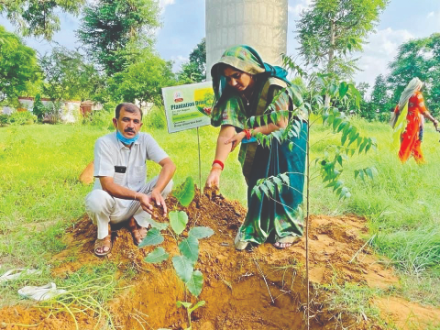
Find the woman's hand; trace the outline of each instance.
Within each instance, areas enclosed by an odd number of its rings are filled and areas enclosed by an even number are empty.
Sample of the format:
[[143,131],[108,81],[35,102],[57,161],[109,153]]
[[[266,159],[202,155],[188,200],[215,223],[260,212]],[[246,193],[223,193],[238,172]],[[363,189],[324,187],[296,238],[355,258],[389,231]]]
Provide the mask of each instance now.
[[222,169],[218,164],[214,164],[208,177],[206,182],[205,186],[210,187],[215,186],[219,187],[220,176],[222,171]]
[[239,133],[234,135],[233,137],[225,141],[225,144],[233,143],[232,144],[231,152],[239,145],[246,135],[243,131]]

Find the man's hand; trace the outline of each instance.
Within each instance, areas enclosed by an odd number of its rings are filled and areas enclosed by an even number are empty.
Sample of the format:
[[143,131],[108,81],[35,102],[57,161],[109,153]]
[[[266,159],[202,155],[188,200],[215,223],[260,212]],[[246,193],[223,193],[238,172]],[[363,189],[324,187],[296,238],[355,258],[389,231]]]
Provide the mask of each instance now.
[[148,195],[141,193],[137,193],[137,199],[138,199],[143,210],[150,214],[151,215],[153,215],[153,206],[151,203],[152,199],[150,195]]
[[167,214],[167,207],[164,199],[161,193],[161,192],[156,189],[153,189],[151,193],[151,200],[153,200],[156,204],[158,207],[162,207],[164,212],[163,214],[164,218]]

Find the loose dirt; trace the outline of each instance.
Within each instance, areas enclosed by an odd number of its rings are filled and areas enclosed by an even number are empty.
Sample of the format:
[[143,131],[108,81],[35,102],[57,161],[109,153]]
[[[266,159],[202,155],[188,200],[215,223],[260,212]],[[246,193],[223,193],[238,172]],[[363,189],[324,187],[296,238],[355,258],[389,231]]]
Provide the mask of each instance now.
[[[202,195],[198,194],[188,208],[182,208],[172,196],[166,200],[170,210],[185,210],[189,217],[188,227],[209,226],[216,233],[208,239],[200,240],[200,256],[195,268],[200,269],[204,277],[204,288],[199,298],[207,304],[192,313],[192,326],[194,330],[239,329],[306,329],[305,310],[307,298],[305,246],[304,238],[289,249],[277,250],[270,244],[265,244],[243,252],[235,251],[233,244],[234,237],[247,211],[237,202],[227,200],[213,190]],[[397,297],[373,298],[370,305],[379,307],[382,320],[371,318],[364,314],[356,315],[332,303],[333,288],[347,283],[384,290],[399,285],[397,277],[372,252],[363,240],[368,236],[365,219],[354,216],[331,217],[323,216],[311,216],[309,234],[311,321],[310,329],[425,329],[428,324],[440,324],[440,310],[421,306]],[[57,265],[52,275],[64,278],[70,276],[85,265],[97,265],[111,262],[117,265],[118,271],[114,276],[120,280],[120,289],[116,297],[109,302],[107,306],[117,329],[184,329],[189,326],[186,311],[175,306],[178,300],[196,302],[195,298],[185,293],[184,285],[176,276],[170,259],[158,265],[149,264],[144,261],[145,256],[152,251],[154,247],[139,248],[133,245],[131,234],[125,228],[113,229],[113,251],[108,257],[101,259],[93,255],[93,244],[96,237],[96,228],[86,216],[73,223],[64,238],[68,248],[56,256],[50,262]],[[36,307],[14,306],[0,310],[0,328],[11,329],[48,329],[75,329],[75,324],[71,315],[64,311],[56,313]],[[107,329],[103,322],[99,323],[92,311],[76,314],[78,329]],[[165,241],[160,245],[171,254],[177,254],[176,242],[172,236],[164,231]],[[135,278],[126,281],[122,276],[129,270],[136,270]],[[167,221],[157,214],[156,221]]]

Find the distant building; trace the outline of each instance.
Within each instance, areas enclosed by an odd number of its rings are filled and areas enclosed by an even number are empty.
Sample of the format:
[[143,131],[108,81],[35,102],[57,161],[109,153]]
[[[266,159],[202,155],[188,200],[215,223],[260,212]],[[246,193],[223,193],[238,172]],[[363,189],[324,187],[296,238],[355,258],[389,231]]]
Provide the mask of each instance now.
[[214,63],[219,60],[222,54],[228,47],[240,44],[246,44],[251,46],[257,50],[265,62],[272,64],[282,64],[280,53],[286,53],[287,49],[288,5],[288,0],[206,0],[206,75],[208,80],[211,80],[210,70]]

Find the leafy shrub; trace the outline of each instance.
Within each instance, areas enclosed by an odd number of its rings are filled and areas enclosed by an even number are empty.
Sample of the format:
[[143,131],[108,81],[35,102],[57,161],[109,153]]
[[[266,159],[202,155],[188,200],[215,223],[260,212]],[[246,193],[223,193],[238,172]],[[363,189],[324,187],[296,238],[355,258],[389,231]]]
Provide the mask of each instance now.
[[33,124],[37,121],[37,117],[30,112],[28,111],[22,112],[18,112],[16,111],[11,114],[9,118],[9,122],[13,125],[29,125]]
[[148,112],[144,113],[143,120],[144,124],[148,127],[151,128],[162,129],[166,127],[166,121],[165,110],[163,106],[158,106],[154,105]]
[[99,110],[95,110],[97,111],[92,111],[88,116],[83,118],[82,123],[82,124],[94,126],[102,128],[109,129],[113,127],[112,123],[113,113],[108,113],[107,111]]
[[32,111],[34,115],[36,115],[38,119],[39,120],[41,121],[43,119],[44,115],[47,111],[47,110],[43,103],[42,103],[40,94],[36,94]]
[[103,108],[106,112],[114,114],[115,110],[116,107],[118,103],[112,102],[106,102],[108,103],[104,103]]
[[10,123],[9,119],[9,115],[3,114],[1,114],[0,117],[0,127],[9,125]]

